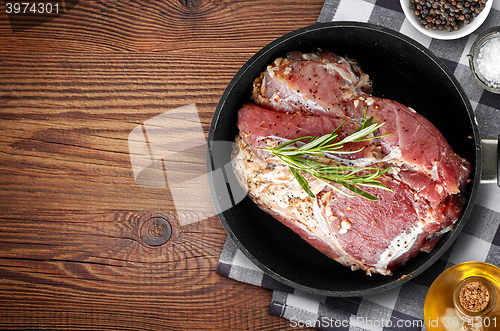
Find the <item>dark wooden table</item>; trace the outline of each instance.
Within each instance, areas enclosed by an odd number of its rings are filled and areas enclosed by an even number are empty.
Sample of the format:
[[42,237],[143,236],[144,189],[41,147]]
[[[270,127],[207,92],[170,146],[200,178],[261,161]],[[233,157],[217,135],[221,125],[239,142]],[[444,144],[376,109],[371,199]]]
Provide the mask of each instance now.
[[[267,313],[272,292],[225,278],[215,272],[226,234],[216,215],[184,226],[176,221],[179,216],[168,188],[149,188],[137,184],[132,170],[127,139],[131,131],[146,120],[183,105],[195,104],[206,137],[216,104],[233,75],[257,50],[281,35],[315,22],[322,8],[323,0],[278,1],[230,0],[79,0],[53,1],[52,15],[31,12],[7,14],[13,1],[3,0],[0,7],[0,328],[57,330],[76,329],[116,330],[186,330],[190,329],[245,330],[287,329],[289,321]],[[159,246],[149,240],[162,234],[163,228],[152,220],[166,218],[173,226],[171,239]],[[197,192],[186,192],[186,200],[196,196]]]

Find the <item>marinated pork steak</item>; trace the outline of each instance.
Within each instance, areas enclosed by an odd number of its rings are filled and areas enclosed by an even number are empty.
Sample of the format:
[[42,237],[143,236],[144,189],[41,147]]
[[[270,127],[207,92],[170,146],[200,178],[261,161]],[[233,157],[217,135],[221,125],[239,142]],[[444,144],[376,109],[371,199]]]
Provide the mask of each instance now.
[[[470,164],[454,152],[443,136],[429,121],[412,109],[397,102],[371,96],[371,81],[355,61],[339,57],[329,52],[321,50],[314,53],[292,53],[275,61],[254,81],[253,102],[246,104],[239,111],[238,125],[239,133],[233,146],[233,165],[236,176],[251,198],[259,207],[290,228],[323,253],[353,270],[362,269],[368,274],[377,273],[390,276],[393,270],[421,251],[429,252],[460,216],[465,202],[461,194],[470,174]],[[390,169],[376,179],[388,189],[367,186],[362,189],[378,199],[372,200],[348,192],[342,186],[325,182],[306,173],[301,172],[314,196],[307,194],[286,163],[265,148],[272,148],[294,139],[307,136],[323,136],[337,129],[339,140],[352,134],[371,116],[376,123],[385,123],[372,134],[370,140],[345,144],[341,151],[356,151],[350,154],[327,153],[314,157],[314,161],[333,166],[370,167],[374,169]]]
[[316,115],[325,115],[343,117],[345,116],[340,106],[344,101],[357,94],[371,91],[371,82],[368,77],[354,60],[342,58],[330,52],[321,51],[317,53],[291,53],[285,58],[278,58],[271,64],[267,68],[254,82],[253,99],[260,106],[283,112],[294,112],[299,111]]

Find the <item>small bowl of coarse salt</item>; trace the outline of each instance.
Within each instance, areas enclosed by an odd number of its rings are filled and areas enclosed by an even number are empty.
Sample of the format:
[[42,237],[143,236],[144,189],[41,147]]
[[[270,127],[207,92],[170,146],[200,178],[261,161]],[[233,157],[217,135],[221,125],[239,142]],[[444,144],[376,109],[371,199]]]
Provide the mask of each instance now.
[[474,42],[468,55],[469,61],[469,65],[475,78],[482,87],[487,90],[494,93],[500,93],[500,26],[496,26],[482,33]]

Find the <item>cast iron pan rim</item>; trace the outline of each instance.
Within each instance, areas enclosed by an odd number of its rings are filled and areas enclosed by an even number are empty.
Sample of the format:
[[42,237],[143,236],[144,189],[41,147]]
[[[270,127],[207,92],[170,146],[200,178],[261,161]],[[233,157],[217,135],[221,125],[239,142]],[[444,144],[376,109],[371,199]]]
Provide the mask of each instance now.
[[261,49],[246,62],[233,78],[223,93],[216,107],[209,130],[207,152],[207,172],[211,171],[212,165],[210,144],[214,138],[216,126],[227,99],[237,83],[254,64],[260,58],[274,48],[302,35],[306,35],[312,32],[337,28],[359,28],[367,30],[374,30],[392,37],[400,39],[426,55],[430,59],[436,63],[437,67],[444,71],[455,87],[467,109],[470,122],[472,126],[473,136],[476,151],[475,155],[476,159],[470,196],[463,214],[456,223],[453,232],[444,245],[433,250],[434,255],[417,268],[407,275],[387,284],[363,290],[341,291],[334,291],[318,289],[297,283],[282,276],[267,267],[251,254],[241,243],[232,230],[219,205],[213,183],[209,179],[209,186],[213,201],[222,224],[229,237],[248,259],[273,278],[284,284],[307,293],[325,296],[340,297],[349,297],[371,295],[392,289],[419,275],[440,258],[452,245],[460,233],[471,213],[477,194],[477,190],[481,176],[481,143],[477,125],[471,104],[463,89],[449,68],[425,47],[414,40],[396,31],[369,23],[342,21],[337,22],[319,23],[295,30],[278,38]]

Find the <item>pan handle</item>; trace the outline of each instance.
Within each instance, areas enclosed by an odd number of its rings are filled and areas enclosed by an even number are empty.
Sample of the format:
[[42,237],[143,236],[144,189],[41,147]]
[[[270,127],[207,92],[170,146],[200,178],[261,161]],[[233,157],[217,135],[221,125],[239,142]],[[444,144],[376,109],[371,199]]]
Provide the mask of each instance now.
[[498,139],[481,139],[482,147],[482,170],[481,183],[496,183],[500,188],[500,145],[497,143],[500,139],[500,134]]

